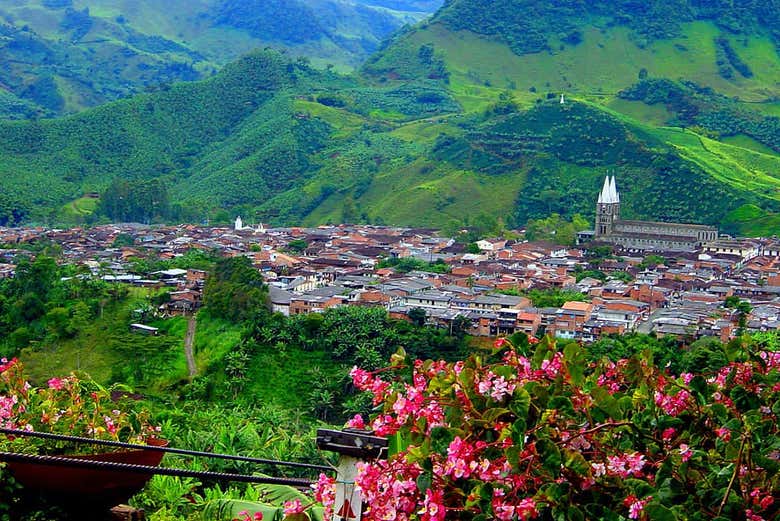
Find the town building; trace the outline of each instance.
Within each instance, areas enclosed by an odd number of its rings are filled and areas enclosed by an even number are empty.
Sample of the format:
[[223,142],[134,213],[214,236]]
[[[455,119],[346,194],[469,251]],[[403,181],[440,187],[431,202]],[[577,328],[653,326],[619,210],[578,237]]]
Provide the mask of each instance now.
[[701,249],[704,244],[718,240],[718,231],[715,227],[702,225],[629,220],[620,219],[620,197],[616,187],[615,177],[607,176],[597,201],[595,227],[595,231],[578,234],[578,239],[582,240],[590,238],[596,241],[614,244],[630,250],[651,250],[675,252],[680,251],[695,251]]

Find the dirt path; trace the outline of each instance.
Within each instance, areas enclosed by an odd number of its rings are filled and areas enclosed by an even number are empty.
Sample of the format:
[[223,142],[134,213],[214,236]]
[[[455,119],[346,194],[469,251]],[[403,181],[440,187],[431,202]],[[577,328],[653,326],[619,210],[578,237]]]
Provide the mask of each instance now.
[[193,351],[196,327],[196,316],[192,315],[188,321],[188,326],[185,338],[184,346],[190,380],[197,375],[197,368],[195,362]]

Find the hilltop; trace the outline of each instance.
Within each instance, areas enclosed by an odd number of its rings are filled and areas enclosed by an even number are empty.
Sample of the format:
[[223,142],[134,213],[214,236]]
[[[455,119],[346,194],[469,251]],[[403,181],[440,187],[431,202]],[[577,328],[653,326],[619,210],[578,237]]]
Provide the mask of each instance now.
[[[123,220],[226,220],[235,213],[273,224],[317,224],[325,222],[361,222],[462,227],[485,217],[515,226],[556,213],[570,219],[576,214],[592,219],[595,196],[605,173],[616,175],[623,190],[625,217],[699,222],[719,225],[728,232],[771,234],[780,220],[780,63],[772,19],[757,2],[735,9],[731,22],[725,7],[704,10],[688,2],[672,23],[655,24],[657,16],[644,11],[631,16],[628,1],[609,12],[599,2],[582,9],[557,3],[450,1],[429,21],[398,33],[354,75],[322,70],[269,50],[252,53],[207,80],[164,87],[61,120],[0,124],[0,168],[3,172],[0,222],[91,222],[107,218]],[[101,203],[81,197],[90,193],[103,194]],[[406,8],[424,8],[427,2],[404,2]],[[535,31],[539,36],[532,47],[527,36]]]

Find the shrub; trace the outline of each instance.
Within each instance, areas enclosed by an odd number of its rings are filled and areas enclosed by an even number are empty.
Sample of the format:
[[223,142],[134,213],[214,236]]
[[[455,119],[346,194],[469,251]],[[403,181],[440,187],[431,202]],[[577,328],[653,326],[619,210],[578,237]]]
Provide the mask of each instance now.
[[[457,363],[411,361],[402,352],[392,358],[392,367],[373,374],[356,368],[351,372],[356,386],[371,393],[380,412],[367,424],[379,435],[391,438],[390,459],[361,464],[356,481],[367,501],[366,519],[381,519],[393,513],[395,519],[441,520],[452,517],[460,519],[712,519],[770,519],[778,513],[775,495],[780,486],[777,451],[780,386],[780,352],[759,351],[751,346],[735,345],[726,364],[711,373],[673,375],[654,365],[649,354],[619,360],[588,363],[586,351],[575,343],[560,348],[548,337],[526,354],[501,338],[491,353],[477,354]],[[362,417],[355,417],[350,426],[365,427]]]

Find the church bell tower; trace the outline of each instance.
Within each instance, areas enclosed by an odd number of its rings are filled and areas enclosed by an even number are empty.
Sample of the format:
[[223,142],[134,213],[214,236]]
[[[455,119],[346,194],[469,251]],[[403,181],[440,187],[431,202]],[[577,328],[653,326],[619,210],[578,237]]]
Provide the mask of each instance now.
[[620,219],[620,202],[619,195],[616,189],[615,177],[610,178],[608,175],[605,179],[603,188],[598,198],[596,211],[595,230],[595,240],[612,235],[614,223]]

